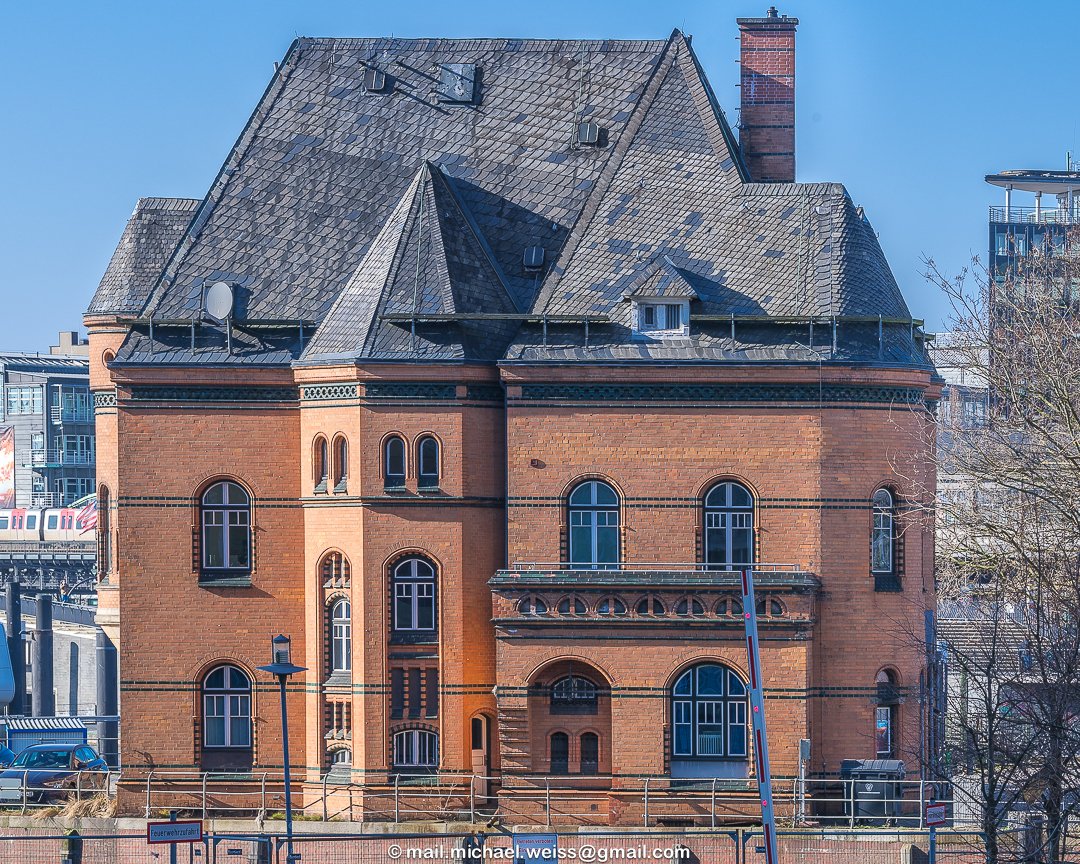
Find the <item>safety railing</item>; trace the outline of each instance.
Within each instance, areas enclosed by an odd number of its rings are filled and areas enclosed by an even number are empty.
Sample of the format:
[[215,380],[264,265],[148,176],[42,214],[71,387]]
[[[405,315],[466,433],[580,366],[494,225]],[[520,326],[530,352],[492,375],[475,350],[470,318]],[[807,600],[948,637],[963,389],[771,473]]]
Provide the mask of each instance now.
[[587,564],[571,562],[540,562],[525,561],[513,562],[510,569],[514,571],[537,572],[560,570],[604,571],[615,570],[638,572],[646,571],[697,572],[722,573],[727,572],[738,573],[750,566],[756,573],[793,572],[805,572],[805,568],[796,564],[784,563],[723,564],[700,562],[630,562]]
[[[998,206],[990,206],[989,221],[995,223],[1065,224],[1069,225],[1080,224],[1080,208],[1074,206],[1074,212],[1070,213],[1067,208],[1049,207],[1036,208],[1011,206],[1007,208]],[[1080,198],[1080,190],[1078,190],[1077,198]]]
[[[72,800],[81,801],[93,796],[112,795],[115,776],[110,770],[57,771],[31,768],[26,769],[6,768],[0,778],[0,808],[17,809],[23,814],[32,809],[62,805]],[[55,775],[46,778],[43,774]]]
[[[678,824],[718,828],[746,824],[760,817],[755,779],[674,778],[667,776],[624,778],[555,775],[491,776],[464,773],[390,774],[378,782],[345,782],[328,771],[316,784],[293,781],[307,790],[303,799],[294,793],[294,812],[315,821],[484,821],[496,815],[515,822],[551,826],[606,822],[608,808],[618,808],[621,820],[652,828]],[[868,777],[838,779],[783,780],[773,785],[778,822],[789,827],[812,824],[850,828],[869,827],[925,828],[924,810],[931,798],[945,804],[950,825],[959,800],[961,813],[971,810],[963,789],[953,790],[948,783]],[[283,775],[279,772],[228,773],[150,770],[142,782],[146,818],[177,810],[206,818],[229,815],[273,818],[284,810]]]
[[34,449],[30,451],[31,465],[38,467],[63,466],[87,466],[95,464],[95,455],[93,451],[72,450]]

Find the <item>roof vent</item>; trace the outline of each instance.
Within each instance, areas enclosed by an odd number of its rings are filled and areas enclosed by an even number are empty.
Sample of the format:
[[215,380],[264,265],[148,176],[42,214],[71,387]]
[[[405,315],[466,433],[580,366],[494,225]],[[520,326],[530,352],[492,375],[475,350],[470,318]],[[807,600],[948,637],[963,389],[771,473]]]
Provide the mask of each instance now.
[[380,70],[370,67],[365,69],[363,80],[363,87],[366,92],[384,92],[387,87],[387,81],[385,73]]
[[577,127],[577,142],[579,145],[592,146],[599,146],[601,142],[601,129],[596,123],[590,122],[580,122]]
[[451,103],[470,103],[474,101],[477,70],[476,64],[456,64],[440,64],[440,78],[437,93],[439,101]]
[[543,267],[545,256],[545,251],[543,247],[539,246],[529,246],[524,250],[523,263],[524,269],[528,272],[532,272],[539,271]]

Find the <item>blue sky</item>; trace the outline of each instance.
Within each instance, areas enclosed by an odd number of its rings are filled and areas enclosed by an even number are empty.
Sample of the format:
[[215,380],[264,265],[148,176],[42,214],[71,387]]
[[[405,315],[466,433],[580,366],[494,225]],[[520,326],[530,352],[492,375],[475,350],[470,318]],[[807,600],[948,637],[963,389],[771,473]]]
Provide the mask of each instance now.
[[[0,349],[45,350],[59,330],[77,327],[135,201],[140,196],[202,196],[294,36],[477,36],[658,38],[678,27],[689,34],[730,120],[738,119],[737,16],[762,16],[769,0],[545,0],[541,3],[476,0],[394,0],[390,2],[190,0],[182,2],[43,2],[6,3],[2,12],[6,72],[0,85]],[[1080,124],[1076,104],[1080,72],[1074,53],[1073,2],[878,2],[874,0],[793,0],[779,3],[780,12],[801,18],[797,48],[797,174],[800,181],[841,181],[867,211],[914,314],[937,329],[948,310],[921,277],[921,257],[932,256],[953,273],[986,248],[986,207],[1002,195],[981,180],[987,172],[1020,167],[1064,168],[1067,149],[1080,158]]]

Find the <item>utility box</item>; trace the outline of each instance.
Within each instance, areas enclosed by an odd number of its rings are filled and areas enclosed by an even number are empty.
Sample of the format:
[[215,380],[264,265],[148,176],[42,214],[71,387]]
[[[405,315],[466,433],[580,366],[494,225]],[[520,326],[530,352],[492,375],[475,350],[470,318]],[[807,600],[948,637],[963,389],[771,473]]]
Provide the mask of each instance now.
[[901,782],[905,775],[905,764],[899,760],[845,760],[842,766],[842,777],[846,782],[849,792],[847,804],[848,814],[857,823],[879,826],[895,820],[900,816]]
[[27,747],[36,744],[86,744],[88,740],[87,728],[78,718],[64,717],[31,717],[29,718],[10,718],[6,719],[8,742],[8,747],[17,754]]

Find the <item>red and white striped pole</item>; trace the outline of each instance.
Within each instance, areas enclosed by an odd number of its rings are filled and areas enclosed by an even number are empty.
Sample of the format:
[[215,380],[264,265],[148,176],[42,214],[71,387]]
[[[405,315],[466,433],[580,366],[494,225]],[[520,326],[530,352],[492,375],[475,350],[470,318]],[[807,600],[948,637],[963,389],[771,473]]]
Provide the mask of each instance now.
[[748,568],[742,572],[742,600],[750,681],[749,691],[754,751],[756,762],[759,796],[761,801],[764,844],[766,859],[765,864],[778,864],[776,829],[767,741],[756,610],[752,569]]

